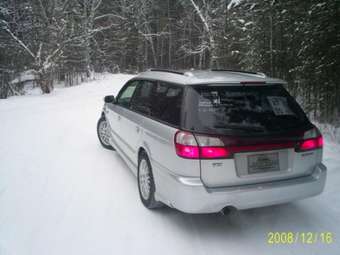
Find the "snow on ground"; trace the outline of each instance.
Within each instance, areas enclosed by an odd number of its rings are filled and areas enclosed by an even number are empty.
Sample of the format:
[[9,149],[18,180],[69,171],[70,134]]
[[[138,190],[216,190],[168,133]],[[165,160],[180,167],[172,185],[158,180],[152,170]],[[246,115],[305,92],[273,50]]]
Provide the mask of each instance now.
[[36,79],[35,71],[31,69],[32,70],[27,70],[23,72],[19,73],[17,77],[11,81],[10,80],[10,84],[16,84],[22,82],[28,81],[32,81]]
[[[135,177],[116,153],[101,148],[96,136],[96,122],[99,116],[103,102],[102,98],[108,94],[116,94],[125,81],[131,77],[127,75],[106,75],[102,79],[71,88],[57,89],[50,95],[37,95],[14,97],[0,101],[0,254],[4,255],[87,254],[213,254],[339,254],[340,246],[340,147],[330,142],[326,143],[324,162],[328,167],[328,182],[324,193],[320,196],[288,204],[236,212],[228,216],[217,215],[188,215],[169,208],[153,211],[146,210],[140,202]],[[267,244],[267,234],[274,231],[311,232],[332,232],[335,239],[332,244],[301,244],[271,245]]]

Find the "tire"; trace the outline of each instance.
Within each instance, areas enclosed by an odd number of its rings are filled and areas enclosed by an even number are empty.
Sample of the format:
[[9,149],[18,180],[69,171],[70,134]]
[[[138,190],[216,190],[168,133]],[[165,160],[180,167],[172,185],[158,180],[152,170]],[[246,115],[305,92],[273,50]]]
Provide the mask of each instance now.
[[109,127],[104,116],[101,116],[97,123],[97,135],[100,142],[103,147],[109,150],[114,150],[114,149],[109,142],[110,136],[109,130],[107,130],[111,127]]
[[[155,185],[153,176],[152,172],[152,168],[149,159],[147,155],[144,151],[142,151],[139,156],[138,163],[138,169],[137,173],[138,187],[140,198],[144,206],[149,209],[153,209],[158,208],[163,206],[164,205],[160,202],[156,201],[154,196],[155,194]],[[145,192],[146,186],[147,188],[146,181],[149,185],[149,192]],[[145,168],[146,166],[147,170]]]

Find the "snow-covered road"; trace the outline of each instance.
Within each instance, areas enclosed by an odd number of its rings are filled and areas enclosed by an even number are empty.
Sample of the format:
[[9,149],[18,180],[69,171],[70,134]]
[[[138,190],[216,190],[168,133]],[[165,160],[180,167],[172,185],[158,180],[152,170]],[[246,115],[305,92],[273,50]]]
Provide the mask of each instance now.
[[[314,198],[283,205],[237,212],[228,216],[216,215],[188,215],[169,208],[153,211],[146,210],[140,202],[135,178],[116,153],[101,148],[96,136],[96,122],[101,111],[103,95],[116,93],[130,75],[107,75],[100,80],[75,87],[55,90],[51,95],[14,97],[0,101],[0,255],[17,255],[114,254],[198,254],[340,254],[340,147],[328,142],[325,147],[324,162],[329,169],[327,185],[323,194]],[[267,244],[268,232],[332,232],[334,240],[332,244],[301,244],[271,245]]]

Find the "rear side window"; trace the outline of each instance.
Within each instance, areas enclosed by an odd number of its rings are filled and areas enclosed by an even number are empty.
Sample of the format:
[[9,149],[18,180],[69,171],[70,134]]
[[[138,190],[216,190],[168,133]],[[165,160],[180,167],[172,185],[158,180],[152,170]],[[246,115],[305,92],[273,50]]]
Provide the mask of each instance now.
[[131,109],[135,111],[136,111],[148,116],[152,116],[153,104],[153,97],[152,93],[155,88],[156,82],[150,81],[140,81],[140,84],[136,90],[136,92],[132,100],[131,105]]
[[245,134],[260,133],[275,133],[295,129],[300,126],[309,124],[309,121],[299,106],[296,102],[281,85],[259,86],[236,86],[211,85],[207,86],[192,86],[190,90],[190,107],[190,114],[186,114],[187,116],[184,122],[185,128],[200,132],[230,134],[241,133]]
[[176,126],[180,126],[180,120],[181,108],[183,92],[183,87],[163,82],[143,81],[141,85],[137,89],[131,104],[131,109],[153,118],[170,124]]
[[182,101],[183,91],[183,87],[163,82],[159,82],[156,87],[155,94],[155,101],[153,111],[154,117],[160,120],[168,123],[175,126],[180,126],[180,118]]

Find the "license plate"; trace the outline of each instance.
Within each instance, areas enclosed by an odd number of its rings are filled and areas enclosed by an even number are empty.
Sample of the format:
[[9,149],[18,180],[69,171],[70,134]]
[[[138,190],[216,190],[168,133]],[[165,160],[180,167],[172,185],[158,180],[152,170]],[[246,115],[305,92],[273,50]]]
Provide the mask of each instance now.
[[258,173],[262,173],[274,171],[279,171],[279,157],[278,153],[270,153],[266,154],[248,155],[248,172],[249,174]]

